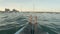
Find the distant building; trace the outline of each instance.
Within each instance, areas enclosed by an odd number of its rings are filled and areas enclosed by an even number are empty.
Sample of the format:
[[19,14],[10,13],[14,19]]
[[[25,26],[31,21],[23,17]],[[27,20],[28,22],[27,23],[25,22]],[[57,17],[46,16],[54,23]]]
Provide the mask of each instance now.
[[11,10],[6,8],[5,7],[5,12],[9,12]]
[[11,10],[14,12],[15,10],[15,12],[19,12],[19,11],[15,9]]

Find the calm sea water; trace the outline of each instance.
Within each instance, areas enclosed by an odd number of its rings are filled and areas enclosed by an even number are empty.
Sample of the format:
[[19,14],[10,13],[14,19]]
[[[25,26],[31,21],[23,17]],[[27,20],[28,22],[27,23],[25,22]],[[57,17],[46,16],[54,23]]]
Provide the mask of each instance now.
[[[20,32],[25,28],[23,27],[28,28],[26,26],[27,26],[29,25],[25,23],[28,23],[29,17],[31,15],[32,15],[33,19],[36,15],[38,20],[37,19],[37,23],[39,24],[39,27],[43,27],[40,29],[45,29],[43,31],[49,32],[46,34],[54,34],[55,33],[60,34],[60,14],[52,13],[53,14],[49,13],[25,13],[21,12],[21,13],[16,12],[18,13],[12,12],[14,13],[0,13],[0,27],[1,25],[0,30],[1,30],[0,34],[4,34],[5,33],[8,34],[15,34],[13,33],[18,34],[20,33],[18,32]],[[27,25],[25,26],[23,25]],[[16,25],[16,26],[15,27],[15,25]],[[22,27],[22,28],[21,29],[21,27]],[[9,30],[9,28],[10,28],[10,29]],[[52,33],[52,31],[53,31],[53,32]],[[9,33],[7,33],[7,32],[8,32]],[[3,32],[4,32],[4,33],[3,33]]]

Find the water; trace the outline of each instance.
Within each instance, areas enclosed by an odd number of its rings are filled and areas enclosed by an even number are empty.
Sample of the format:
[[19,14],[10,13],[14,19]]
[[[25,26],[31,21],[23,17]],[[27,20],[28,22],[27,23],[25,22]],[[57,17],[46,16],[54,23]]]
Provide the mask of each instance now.
[[38,21],[37,21],[39,24],[45,26],[43,27],[47,27],[53,31],[59,34],[60,30],[60,15],[59,17],[60,14],[51,13],[53,14],[47,13],[24,13],[24,17],[25,15],[28,16],[32,15],[33,17],[36,16],[38,17]]
[[[17,12],[17,13],[15,13],[13,12],[13,13],[0,13],[0,26],[2,26],[2,27],[0,27],[0,30],[1,30],[0,34],[4,34],[2,33],[3,31],[4,33],[9,34],[10,33],[11,34],[11,33],[14,34],[15,33],[15,34],[18,34],[20,30],[22,32],[23,30],[27,28],[29,29],[27,26],[28,26],[28,24],[26,25],[25,24],[28,23],[29,16],[31,15],[33,16],[33,18],[36,16],[38,17],[37,23],[38,22],[38,28],[42,28],[38,30],[43,30],[43,32],[46,32],[46,34],[60,34],[60,14],[52,13],[51,15],[50,13],[24,13],[22,12],[22,13],[19,13]],[[25,26],[21,27],[22,25],[25,25]],[[9,33],[7,33],[7,30]],[[20,29],[20,27],[22,28]],[[17,28],[16,30],[15,28]],[[14,31],[13,28],[14,28]],[[10,25],[8,26],[8,25]],[[9,29],[9,28],[11,28]],[[30,27],[30,26],[29,27]],[[25,28],[24,27],[25,27]],[[24,29],[23,28],[24,28]],[[7,29],[8,29],[8,30]],[[11,30],[10,30],[11,29]],[[22,29],[22,30],[21,30]]]

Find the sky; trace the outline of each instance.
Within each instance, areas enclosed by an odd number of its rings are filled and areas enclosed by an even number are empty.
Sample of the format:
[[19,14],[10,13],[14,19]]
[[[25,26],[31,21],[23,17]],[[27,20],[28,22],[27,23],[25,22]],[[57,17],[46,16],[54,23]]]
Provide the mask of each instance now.
[[[3,9],[8,8],[12,10],[12,9],[16,9],[20,11],[22,10],[23,11],[34,11],[32,10],[37,11],[60,11],[60,0],[0,0],[0,10],[5,10]],[[34,8],[34,9],[33,10],[33,8]]]

